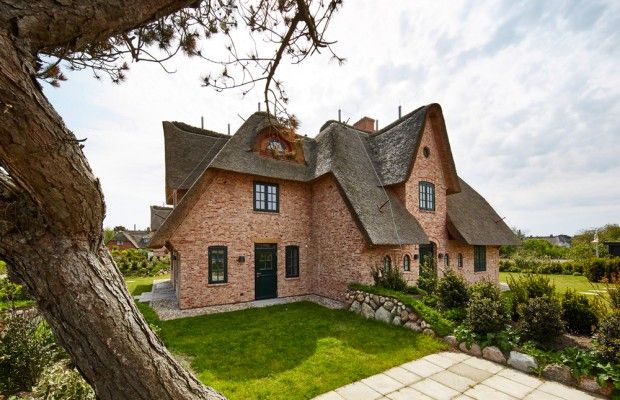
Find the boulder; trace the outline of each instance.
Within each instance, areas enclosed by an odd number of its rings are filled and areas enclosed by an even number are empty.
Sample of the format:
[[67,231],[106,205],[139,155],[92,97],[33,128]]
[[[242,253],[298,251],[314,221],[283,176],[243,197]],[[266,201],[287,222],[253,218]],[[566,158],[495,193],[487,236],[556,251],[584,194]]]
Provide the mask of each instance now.
[[394,303],[393,302],[388,300],[383,303],[383,307],[387,310],[391,312],[394,307]]
[[402,325],[401,324],[401,320],[399,316],[395,316],[392,321],[392,324],[398,326]]
[[366,303],[363,303],[361,309],[361,314],[364,318],[369,319],[374,319],[375,313],[371,306]]
[[422,333],[425,335],[433,337],[435,336],[435,332],[431,329],[429,328],[425,328]]
[[468,344],[464,342],[459,345],[459,349],[464,352],[465,352],[474,356],[480,357],[482,354],[481,350],[479,345],[475,343],[472,343],[471,347],[466,346]]
[[451,346],[454,347],[458,347],[458,342],[455,336],[451,335],[450,335],[443,337],[443,340]]
[[391,323],[392,319],[391,313],[382,306],[376,310],[374,318],[377,320],[387,323]]
[[597,392],[601,390],[601,387],[596,380],[596,379],[590,377],[584,376],[579,379],[579,387],[584,390],[591,392]]
[[412,312],[409,312],[409,320],[414,321],[416,321],[420,318],[417,316],[418,315]]
[[508,360],[508,364],[513,367],[524,372],[530,372],[538,367],[536,360],[532,356],[515,351],[511,351],[510,356]]
[[362,302],[364,302],[365,298],[364,300],[364,295],[362,293],[358,293],[356,296],[356,300],[361,303]]
[[359,314],[361,311],[361,304],[356,300],[351,303],[349,310],[357,314]]
[[400,313],[400,317],[401,321],[406,322],[409,320],[409,314],[406,310],[402,310]]
[[486,359],[497,363],[504,364],[506,363],[506,359],[500,349],[495,346],[487,346],[489,347],[485,347],[482,351],[482,356]]
[[422,328],[417,324],[413,322],[410,321],[406,323],[405,324],[404,326],[413,331],[418,332],[422,331]]
[[372,299],[368,302],[369,304],[373,309],[374,310],[376,310],[378,307],[377,303],[373,300]]
[[575,380],[573,376],[569,367],[565,365],[561,364],[548,364],[543,370],[543,377],[547,379],[559,382],[563,384],[570,385],[575,385]]

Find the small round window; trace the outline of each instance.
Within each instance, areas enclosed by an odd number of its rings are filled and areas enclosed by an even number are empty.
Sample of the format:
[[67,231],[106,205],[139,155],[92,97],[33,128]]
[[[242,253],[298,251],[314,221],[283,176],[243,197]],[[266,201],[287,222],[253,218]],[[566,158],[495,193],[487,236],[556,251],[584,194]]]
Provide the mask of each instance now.
[[430,155],[430,150],[428,146],[425,146],[423,149],[423,154],[425,158],[428,158]]

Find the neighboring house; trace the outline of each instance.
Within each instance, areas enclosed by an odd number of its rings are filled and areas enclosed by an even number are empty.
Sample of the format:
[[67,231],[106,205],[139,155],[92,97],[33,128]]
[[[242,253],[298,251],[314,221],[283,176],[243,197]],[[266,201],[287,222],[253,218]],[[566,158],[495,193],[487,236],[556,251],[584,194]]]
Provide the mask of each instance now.
[[552,244],[553,245],[563,247],[570,247],[571,245],[572,237],[567,235],[566,235],[561,234],[556,236],[552,235],[546,236],[531,236],[528,238],[535,239],[540,239],[545,240]]
[[302,137],[271,123],[268,114],[259,112],[251,115],[232,137],[174,122],[164,122],[167,203],[177,205],[152,238],[151,247],[166,246],[172,253],[172,278],[180,308],[188,308],[310,294],[340,299],[350,282],[371,283],[370,267],[399,268],[409,282],[417,281],[422,261],[433,260],[440,271],[450,267],[470,281],[485,279],[498,281],[499,245],[521,243],[484,198],[457,176],[441,108],[436,103],[418,109],[378,131],[374,131],[374,120],[366,117],[352,126],[335,121],[326,121],[315,138]]
[[608,252],[610,256],[615,256],[620,257],[620,241],[608,241],[603,243],[608,246]]
[[125,231],[117,231],[111,240],[106,243],[107,249],[112,250],[113,248],[124,249],[131,249],[148,248],[150,240],[152,234],[150,230],[141,231],[137,230],[130,231],[129,229]]

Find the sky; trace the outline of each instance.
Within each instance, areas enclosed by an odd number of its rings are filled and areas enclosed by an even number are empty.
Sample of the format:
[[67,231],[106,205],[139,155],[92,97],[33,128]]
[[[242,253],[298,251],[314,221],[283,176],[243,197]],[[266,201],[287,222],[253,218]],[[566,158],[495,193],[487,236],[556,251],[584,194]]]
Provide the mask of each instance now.
[[[620,1],[406,1],[347,0],[333,21],[326,38],[338,41],[333,48],[348,61],[341,67],[323,53],[296,65],[285,63],[278,72],[290,98],[289,111],[301,120],[300,133],[314,137],[325,120],[336,119],[341,108],[343,120],[353,123],[365,115],[378,119],[380,128],[396,119],[399,104],[404,114],[424,104],[439,103],[442,107],[458,175],[484,196],[509,226],[515,226],[532,235],[573,234],[583,229],[620,221]],[[149,223],[149,204],[164,204],[164,149],[162,120],[176,120],[199,126],[203,116],[206,128],[226,133],[228,123],[233,133],[261,102],[261,87],[243,97],[240,91],[219,93],[201,86],[201,78],[214,68],[204,61],[178,56],[166,64],[171,74],[154,63],[131,63],[126,82],[119,85],[93,79],[90,72],[66,72],[69,79],[58,88],[45,86],[43,90],[78,139],[86,138],[85,153],[96,176],[101,178],[107,209],[104,225],[145,228]],[[221,42],[205,42],[201,49],[211,55],[221,54]]]

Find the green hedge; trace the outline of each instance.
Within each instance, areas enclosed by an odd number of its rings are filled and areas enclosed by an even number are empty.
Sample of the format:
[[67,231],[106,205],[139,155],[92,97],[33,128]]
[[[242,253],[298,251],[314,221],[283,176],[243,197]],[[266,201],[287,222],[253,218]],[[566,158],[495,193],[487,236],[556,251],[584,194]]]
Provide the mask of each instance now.
[[501,259],[499,263],[499,271],[504,272],[550,274],[579,275],[585,275],[591,282],[602,282],[600,281],[614,282],[620,280],[620,258],[595,258],[584,260],[556,261],[548,259],[542,259],[518,257],[514,257],[509,259]]
[[429,324],[438,335],[443,336],[449,335],[453,332],[454,326],[450,321],[443,317],[439,311],[426,305],[419,300],[414,298],[407,294],[400,292],[388,289],[355,283],[351,283],[348,287],[352,290],[358,290],[373,294],[392,297],[398,300],[413,310],[420,317]]

